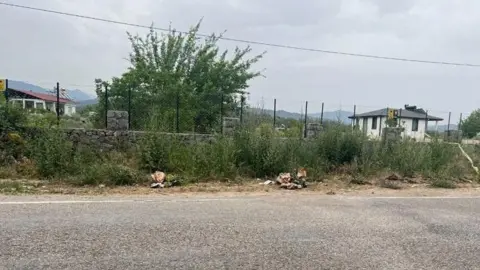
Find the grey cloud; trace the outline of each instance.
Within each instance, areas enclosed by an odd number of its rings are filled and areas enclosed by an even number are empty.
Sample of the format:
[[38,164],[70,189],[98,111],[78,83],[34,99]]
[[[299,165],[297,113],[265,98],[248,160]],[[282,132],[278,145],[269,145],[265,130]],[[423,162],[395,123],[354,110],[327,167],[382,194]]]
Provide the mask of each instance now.
[[[203,33],[220,32],[226,29],[228,37],[331,50],[411,58],[480,63],[480,34],[476,30],[480,22],[480,1],[474,0],[455,1],[445,0],[306,0],[298,1],[276,0],[187,0],[165,1],[143,0],[74,1],[50,0],[39,1],[18,0],[14,3],[43,7],[148,25],[153,21],[157,27],[167,27],[171,20],[175,28],[185,30],[204,16]],[[468,111],[480,105],[480,99],[473,95],[478,87],[478,69],[405,63],[357,58],[252,45],[255,53],[268,49],[267,57],[254,68],[261,69],[266,68],[266,79],[257,79],[251,83],[251,101],[256,104],[262,96],[269,101],[277,97],[284,108],[298,111],[303,100],[309,99],[313,103],[349,104],[381,106],[387,103],[414,103],[439,110]],[[0,75],[35,81],[60,81],[72,84],[90,84],[95,77],[107,78],[120,74],[129,64],[122,59],[128,55],[129,46],[125,31],[144,33],[146,30],[0,6],[0,26],[7,40],[2,41],[0,57],[10,65],[0,65]],[[219,44],[225,48],[248,45],[223,41]]]

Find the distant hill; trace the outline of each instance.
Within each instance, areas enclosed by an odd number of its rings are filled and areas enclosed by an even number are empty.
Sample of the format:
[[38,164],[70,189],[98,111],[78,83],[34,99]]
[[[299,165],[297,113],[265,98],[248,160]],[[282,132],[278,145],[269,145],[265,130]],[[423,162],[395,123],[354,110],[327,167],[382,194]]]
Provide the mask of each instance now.
[[[438,125],[438,132],[443,132],[448,130],[448,125]],[[454,124],[450,124],[450,130],[458,130],[458,126]],[[434,131],[436,130],[435,125],[429,125],[428,127],[428,131]]]
[[82,106],[93,105],[98,103],[98,99],[94,98],[96,99],[91,99],[83,100],[79,102],[78,102],[77,106]]
[[72,89],[74,90],[67,90],[70,97],[74,99],[75,101],[80,102],[86,101],[88,100],[92,100],[93,96],[86,93],[82,91],[77,89]]
[[[50,93],[51,90],[40,87],[39,86],[24,82],[21,81],[9,80],[9,88],[21,90],[29,90],[33,92],[42,93]],[[66,89],[66,90],[68,94],[74,101],[79,102],[87,100],[92,100],[93,96],[82,91],[77,89]],[[52,88],[53,90],[53,85]]]
[[[347,117],[353,115],[353,114],[354,113],[346,111],[339,110],[335,111],[323,112],[323,119],[328,120],[335,121],[339,121],[343,123],[347,124],[351,123],[351,120]],[[299,119],[303,118],[303,115],[299,113],[294,113],[282,110],[280,110],[276,112],[276,116],[281,118],[294,119]],[[309,113],[308,116],[310,118],[321,118],[321,113]],[[271,110],[264,109],[263,112],[273,117],[274,113],[274,112],[275,111]],[[255,112],[260,113],[261,109],[255,108],[252,110]]]

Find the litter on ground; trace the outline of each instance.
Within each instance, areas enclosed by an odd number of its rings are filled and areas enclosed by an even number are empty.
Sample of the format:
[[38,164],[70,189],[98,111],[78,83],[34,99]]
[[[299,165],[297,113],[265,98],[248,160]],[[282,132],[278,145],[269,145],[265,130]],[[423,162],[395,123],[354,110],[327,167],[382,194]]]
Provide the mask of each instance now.
[[276,179],[275,181],[269,180],[268,180],[262,183],[265,185],[276,184],[280,186],[281,188],[290,189],[301,189],[306,187],[306,179],[307,173],[305,169],[304,168],[300,168],[297,172],[293,178],[291,173],[280,173]]
[[[155,172],[151,174],[151,179],[152,177],[153,183],[149,186],[152,188],[160,188],[176,186],[180,185],[180,183],[178,179],[170,179],[170,181],[167,181],[167,175],[163,172],[159,171],[155,171]],[[172,176],[169,176],[169,178],[172,178]]]
[[152,175],[151,173],[151,177],[154,182],[154,183],[151,184],[151,188],[161,188],[165,187],[165,185],[164,183],[166,179],[166,176],[164,172],[159,171],[155,171]]

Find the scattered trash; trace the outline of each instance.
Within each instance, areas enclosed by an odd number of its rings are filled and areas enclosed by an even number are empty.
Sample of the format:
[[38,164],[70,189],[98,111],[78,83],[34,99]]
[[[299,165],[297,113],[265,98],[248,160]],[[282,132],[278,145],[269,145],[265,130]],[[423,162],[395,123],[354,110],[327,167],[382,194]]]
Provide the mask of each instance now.
[[152,183],[150,187],[153,188],[164,188],[164,184],[160,183]]
[[151,173],[151,177],[154,182],[155,183],[152,183],[150,187],[153,188],[164,188],[165,186],[164,181],[165,183],[166,177],[166,176],[164,172],[159,171],[155,171],[152,175]]
[[[276,184],[280,186],[281,188],[290,189],[301,189],[307,187],[306,182],[306,180],[307,172],[305,168],[300,168],[295,175],[293,178],[291,173],[280,173],[276,179],[275,181],[269,180],[259,183],[262,185],[269,185]],[[261,179],[256,179],[259,180]]]
[[101,184],[100,183],[99,188],[105,188],[105,185],[103,184]]
[[307,173],[305,168],[301,168],[296,172],[296,177],[292,177],[290,173],[280,173],[276,180],[276,183],[280,185],[281,188],[290,189],[301,189],[306,187],[306,179]]
[[167,177],[165,173],[160,171],[156,171],[151,175],[151,179],[155,182],[150,185],[151,188],[160,188],[176,186],[180,186],[182,184],[181,183],[177,177],[173,176],[169,176],[169,178],[173,178],[169,181],[167,181]]
[[274,181],[270,180],[268,180],[262,183],[259,184],[265,185],[269,185],[274,184]]

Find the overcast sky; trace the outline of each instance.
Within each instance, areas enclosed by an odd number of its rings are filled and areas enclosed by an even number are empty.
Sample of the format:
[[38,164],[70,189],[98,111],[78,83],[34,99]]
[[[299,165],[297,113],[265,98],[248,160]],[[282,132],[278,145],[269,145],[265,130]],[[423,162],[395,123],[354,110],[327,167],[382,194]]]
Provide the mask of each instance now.
[[[480,64],[480,0],[303,0],[299,1],[275,0],[17,0],[7,2],[147,25],[153,22],[157,27],[168,27],[169,23],[179,30],[186,30],[204,16],[201,32],[208,33],[228,30],[226,36],[234,38],[329,50],[407,58]],[[271,107],[273,98],[277,98],[278,108],[298,112],[305,100],[309,100],[309,112],[319,111],[321,102],[325,102],[325,110],[342,109],[351,111],[354,103],[360,112],[388,106],[401,106],[407,103],[424,107],[444,117],[448,111],[467,113],[480,106],[480,68],[436,65],[377,60],[252,45],[255,52],[268,51],[267,56],[254,68],[265,69],[265,77],[251,82],[251,103],[258,104],[263,99],[266,107]],[[91,91],[94,78],[108,79],[121,74],[129,64],[126,60],[130,48],[125,32],[144,33],[143,29],[8,7],[0,5],[0,60],[0,76],[29,82],[50,88],[57,80],[65,87]],[[224,48],[247,45],[224,41],[220,45]]]

